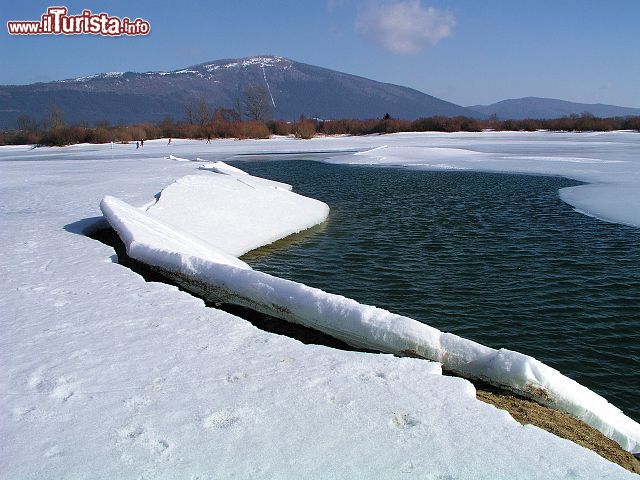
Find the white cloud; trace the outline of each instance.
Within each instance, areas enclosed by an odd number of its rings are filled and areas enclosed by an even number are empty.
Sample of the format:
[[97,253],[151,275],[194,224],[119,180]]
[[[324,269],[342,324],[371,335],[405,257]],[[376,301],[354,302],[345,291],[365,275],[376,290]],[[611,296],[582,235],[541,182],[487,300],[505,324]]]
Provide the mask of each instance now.
[[427,46],[433,46],[443,39],[451,35],[456,22],[454,16],[449,12],[435,8],[423,6],[420,0],[405,0],[388,3],[371,1],[361,8],[358,13],[355,24],[356,32],[366,39],[378,44],[388,51],[403,54],[418,52]]

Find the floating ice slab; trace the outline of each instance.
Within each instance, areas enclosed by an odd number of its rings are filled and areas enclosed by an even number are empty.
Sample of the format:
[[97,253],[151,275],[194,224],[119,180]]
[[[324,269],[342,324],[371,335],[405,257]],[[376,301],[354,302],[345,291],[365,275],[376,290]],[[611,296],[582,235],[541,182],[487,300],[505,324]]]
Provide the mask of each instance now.
[[191,175],[182,178],[163,190],[159,200],[146,211],[150,217],[179,228],[181,233],[201,239],[226,253],[237,257],[249,251],[321,223],[327,218],[330,209],[325,203],[305,197],[279,187],[270,181],[246,175],[241,178],[229,175],[212,174],[208,175]]
[[[141,238],[122,237],[131,256],[160,269],[182,285],[216,303],[231,303],[244,306],[327,333],[352,345],[404,356],[413,356],[441,362],[445,368],[468,378],[480,379],[534,399],[546,405],[566,411],[596,428],[631,452],[640,452],[640,426],[603,398],[534,358],[504,349],[496,350],[449,333],[445,333],[415,320],[295,282],[282,279],[250,269],[240,268],[227,261],[220,263],[184,249],[171,253],[163,234]],[[275,240],[274,233],[264,234],[270,221],[277,222],[279,234],[283,236],[285,231],[299,230],[303,217],[309,213],[308,226],[327,215],[317,203],[308,211],[305,206],[311,200],[298,196],[285,198],[296,206],[288,208],[302,216],[296,218],[295,228],[284,228],[287,223],[295,220],[280,216],[274,217],[264,210],[264,200],[277,191],[289,196],[294,194],[274,189],[246,188],[224,174],[213,178],[189,176],[179,180],[162,192],[159,202],[145,213],[159,223],[167,221],[183,235],[205,238],[225,252],[238,255],[247,251],[235,244],[240,226],[257,226],[258,237],[252,238],[250,228],[241,234],[253,240],[254,247]],[[128,231],[135,231],[139,216],[119,216],[113,225],[121,230],[129,224]],[[113,201],[107,198],[103,202],[103,214],[112,223]],[[219,208],[203,209],[201,205],[211,203]],[[207,233],[215,229],[215,233],[207,237]]]
[[[195,255],[203,259],[219,264],[231,265],[241,269],[250,269],[248,265],[237,258],[220,250],[213,244],[181,232],[179,228],[170,225],[156,220],[145,212],[111,196],[106,196],[101,203],[101,209],[127,247],[128,254],[133,258],[146,263],[152,263],[156,257],[172,258],[177,261],[182,260],[185,255]],[[157,250],[149,249],[148,245],[157,245]]]

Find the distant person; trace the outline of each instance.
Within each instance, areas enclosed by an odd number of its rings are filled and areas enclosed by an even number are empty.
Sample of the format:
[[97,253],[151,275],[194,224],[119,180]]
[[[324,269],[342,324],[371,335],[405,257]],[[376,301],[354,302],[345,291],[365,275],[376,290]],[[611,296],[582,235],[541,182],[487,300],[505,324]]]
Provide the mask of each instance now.
[[210,144],[211,142],[211,135],[209,134],[207,138],[207,142],[206,143]]
[[141,138],[140,143],[141,149],[144,145],[144,139],[142,139]]
[[140,146],[138,141],[136,141],[136,149],[139,149]]
[[169,137],[168,142],[167,146],[168,145],[170,145],[172,140],[171,137]]

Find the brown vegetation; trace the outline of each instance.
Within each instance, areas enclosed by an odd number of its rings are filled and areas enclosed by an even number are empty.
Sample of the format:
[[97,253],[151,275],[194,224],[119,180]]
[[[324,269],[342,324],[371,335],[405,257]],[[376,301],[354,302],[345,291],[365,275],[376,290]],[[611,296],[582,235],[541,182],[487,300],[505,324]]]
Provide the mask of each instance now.
[[296,138],[309,139],[315,136],[316,130],[316,126],[314,121],[302,119],[298,122],[292,125],[292,132]]
[[[599,118],[586,114],[547,120],[532,119],[518,120],[498,120],[494,118],[480,120],[463,117],[444,117],[440,116],[418,119],[413,121],[394,119],[387,115],[380,119],[361,120],[357,119],[324,120],[300,118],[297,122],[257,119],[263,115],[257,111],[244,122],[237,110],[222,108],[212,111],[201,98],[197,103],[189,103],[185,109],[186,121],[178,122],[168,118],[156,124],[150,123],[131,125],[110,125],[105,122],[99,122],[94,126],[65,124],[62,111],[53,106],[46,119],[40,125],[26,115],[20,115],[17,120],[17,129],[0,133],[0,145],[11,144],[28,144],[58,146],[79,143],[127,142],[170,137],[196,139],[211,138],[267,138],[271,135],[294,136],[301,139],[308,139],[317,134],[330,135],[342,134],[353,135],[364,135],[406,132],[477,132],[488,129],[499,131],[531,131],[540,130],[581,132],[585,131],[640,130],[640,117]],[[262,91],[260,105],[265,99]]]

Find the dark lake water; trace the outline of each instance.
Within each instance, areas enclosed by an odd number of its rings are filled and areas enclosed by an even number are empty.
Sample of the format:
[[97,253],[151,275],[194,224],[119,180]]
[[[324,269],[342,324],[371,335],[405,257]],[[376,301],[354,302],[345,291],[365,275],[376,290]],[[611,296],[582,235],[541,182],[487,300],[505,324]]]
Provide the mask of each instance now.
[[608,399],[636,420],[640,420],[640,229],[607,223],[576,213],[557,196],[560,188],[578,184],[570,180],[554,177],[455,172],[436,172],[323,164],[309,161],[255,161],[235,164],[253,174],[292,184],[296,192],[326,201],[332,209],[328,222],[321,227],[242,257],[255,269],[297,281],[395,312],[498,349],[502,347],[526,353],[552,366]]

